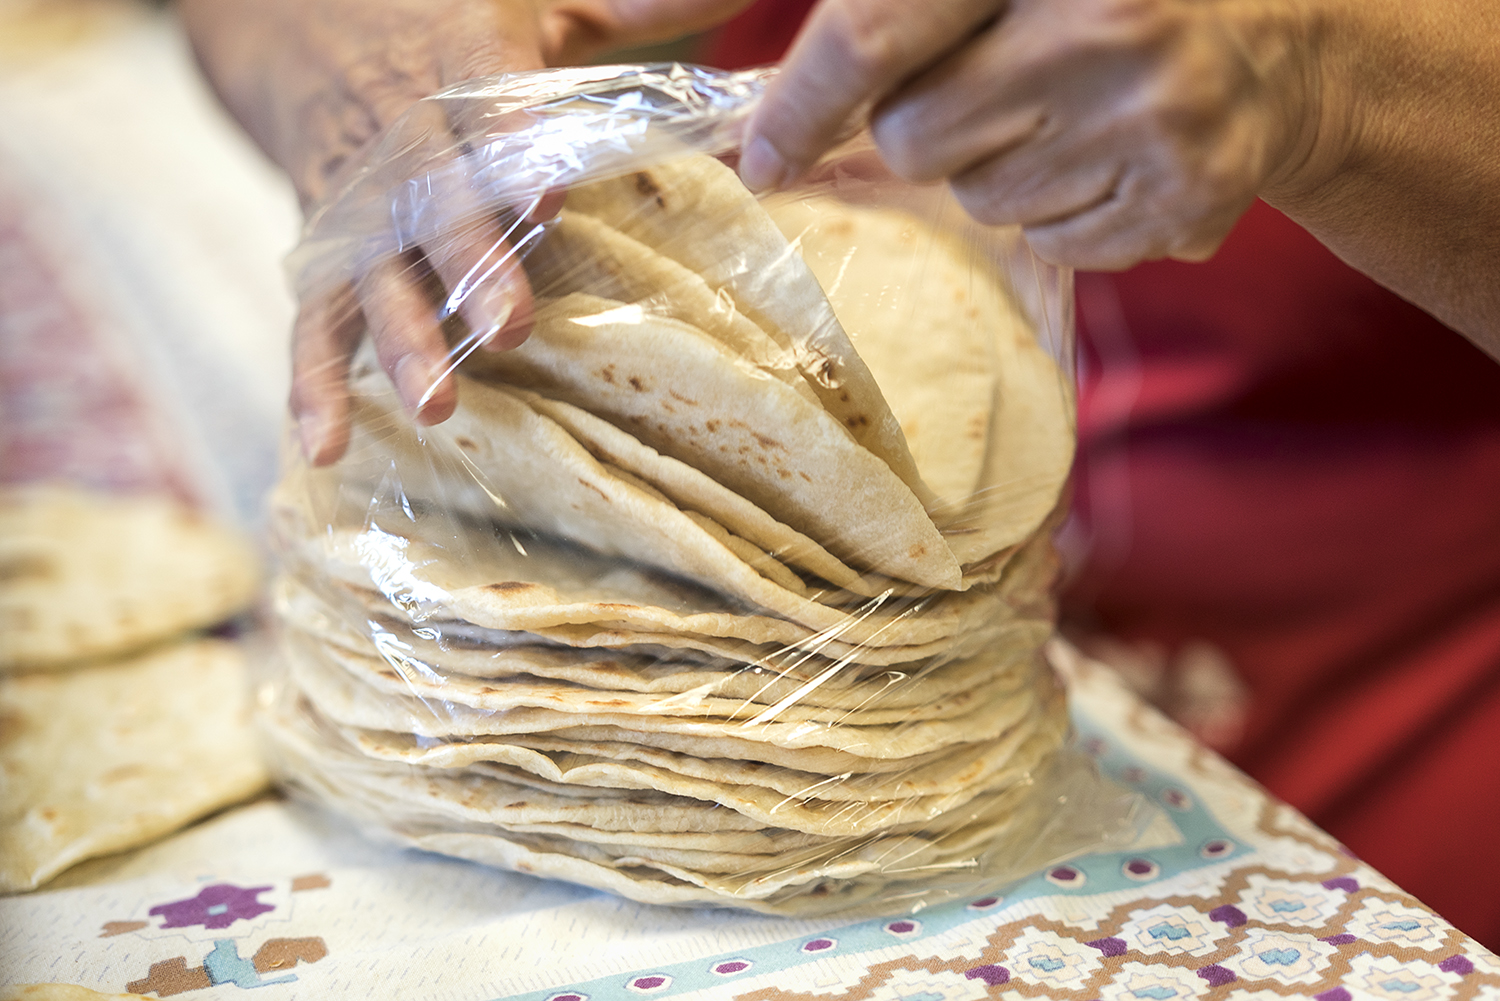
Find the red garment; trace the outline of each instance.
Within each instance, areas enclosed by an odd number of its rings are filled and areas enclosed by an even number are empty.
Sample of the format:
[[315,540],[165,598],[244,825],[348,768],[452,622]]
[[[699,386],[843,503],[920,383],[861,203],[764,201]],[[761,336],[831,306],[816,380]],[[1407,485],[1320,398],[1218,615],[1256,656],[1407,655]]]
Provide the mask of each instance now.
[[1487,850],[1500,830],[1500,366],[1432,318],[1355,272],[1275,209],[1257,203],[1209,264],[1156,262],[1122,274],[1077,277],[1082,381],[1076,513],[1096,545],[1066,598],[1069,612],[1122,635],[1173,645],[1205,639],[1223,650],[1252,691],[1246,734],[1229,757],[1410,892],[1491,948],[1500,945],[1500,857]]
[[[1222,649],[1251,689],[1250,717],[1232,759],[1392,879],[1491,949],[1500,949],[1500,803],[1500,366],[1429,316],[1352,270],[1277,211],[1257,203],[1209,264],[1151,263],[1122,274],[1078,276],[1081,386],[1076,515],[1093,548],[1065,600],[1068,613],[1129,637],[1174,646],[1201,639]],[[708,61],[732,68],[775,60],[792,38],[810,0],[762,1],[730,24],[708,47]]]

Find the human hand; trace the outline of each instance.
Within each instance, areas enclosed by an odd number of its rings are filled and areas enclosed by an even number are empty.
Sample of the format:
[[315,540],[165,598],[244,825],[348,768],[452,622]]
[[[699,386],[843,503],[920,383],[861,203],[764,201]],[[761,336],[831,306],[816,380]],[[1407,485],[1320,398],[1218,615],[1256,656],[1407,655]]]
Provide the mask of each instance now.
[[1287,181],[1308,155],[1319,125],[1316,39],[1297,0],[942,0],[916,6],[900,0],[825,0],[813,12],[747,129],[740,174],[753,189],[789,184],[868,113],[875,143],[894,172],[917,183],[947,178],[967,212],[985,224],[1021,224],[1031,245],[1047,260],[1089,269],[1117,269],[1163,255],[1191,260],[1209,257],[1257,195]]
[[[743,0],[184,0],[182,12],[201,62],[228,107],[273,160],[288,171],[306,210],[324,198],[348,159],[421,99],[449,85],[476,77],[576,62],[600,50],[694,31],[735,11]],[[291,405],[305,454],[316,466],[334,462],[347,447],[349,428],[348,367],[362,336],[368,333],[405,406],[423,423],[436,424],[451,415],[457,399],[444,323],[455,315],[468,331],[458,350],[503,350],[520,344],[529,332],[532,296],[507,231],[555,212],[559,198],[513,208],[508,221],[482,212],[462,231],[444,233],[442,241],[369,263],[353,281],[303,300],[294,329]],[[406,133],[429,156],[461,155],[441,111],[422,106],[406,121]]]

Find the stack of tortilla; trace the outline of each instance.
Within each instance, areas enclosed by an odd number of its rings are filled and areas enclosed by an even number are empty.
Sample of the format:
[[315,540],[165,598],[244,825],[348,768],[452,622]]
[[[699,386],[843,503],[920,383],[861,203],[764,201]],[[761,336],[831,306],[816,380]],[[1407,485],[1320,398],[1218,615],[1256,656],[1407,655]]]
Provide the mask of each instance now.
[[719,162],[699,155],[576,188],[524,257],[539,302],[531,338],[516,351],[472,354],[461,368],[458,413],[432,429],[409,420],[367,349],[353,372],[355,436],[347,457],[329,470],[293,469],[275,495],[272,515],[286,570],[276,593],[291,684],[270,725],[288,776],[413,845],[664,903],[717,903],[801,913],[916,892],[945,874],[980,881],[1025,854],[1045,811],[1034,787],[1066,730],[1065,701],[1038,654],[1052,626],[1050,529],[1073,453],[1069,386],[995,272],[929,217],[820,197],[762,205]]
[[253,601],[260,581],[258,556],[241,535],[163,496],[109,496],[55,483],[0,488],[0,893],[32,889],[82,859],[135,847],[263,789],[269,780],[256,745],[245,656],[239,645],[199,633],[242,611]]

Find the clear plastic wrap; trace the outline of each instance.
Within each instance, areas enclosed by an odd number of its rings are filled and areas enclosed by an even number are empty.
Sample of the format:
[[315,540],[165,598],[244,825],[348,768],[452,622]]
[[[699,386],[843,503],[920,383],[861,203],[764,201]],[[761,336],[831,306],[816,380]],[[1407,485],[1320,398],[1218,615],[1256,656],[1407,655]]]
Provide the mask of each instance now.
[[[1054,625],[1052,538],[1073,453],[1070,275],[1035,259],[1014,231],[971,224],[942,187],[899,183],[860,138],[845,144],[797,188],[757,200],[732,171],[738,132],[766,77],[672,65],[551,71],[470,82],[434,96],[391,128],[311,219],[291,269],[304,303],[364,298],[334,322],[362,336],[348,375],[351,439],[340,461],[317,469],[292,450],[271,514],[283,568],[276,595],[286,672],[267,694],[267,728],[284,778],[404,843],[662,903],[732,905],[779,913],[827,912],[857,905],[912,910],[1132,835],[1135,808],[1067,747],[1066,697],[1040,652]],[[424,427],[401,405],[365,292],[382,277],[424,284],[431,321],[444,323],[458,407],[449,419]],[[513,293],[522,274],[534,300],[525,344],[502,352],[477,347],[516,316],[473,308]],[[455,274],[449,245],[493,232],[486,252]]]

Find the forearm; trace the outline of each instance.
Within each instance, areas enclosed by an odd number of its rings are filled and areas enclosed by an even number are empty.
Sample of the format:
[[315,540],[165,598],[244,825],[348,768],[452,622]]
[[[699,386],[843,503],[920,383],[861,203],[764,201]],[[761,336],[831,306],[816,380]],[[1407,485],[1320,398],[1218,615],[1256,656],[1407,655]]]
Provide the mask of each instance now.
[[478,76],[542,66],[535,5],[531,0],[378,0],[182,0],[182,15],[202,67],[227,107],[271,158],[288,172],[306,205],[317,199],[344,161],[414,103],[444,86]]
[[1353,266],[1442,319],[1500,359],[1500,7],[1451,0],[1309,0],[1309,29],[1318,53],[1321,87],[1316,138],[1307,157],[1265,192],[1265,198],[1295,219]]

